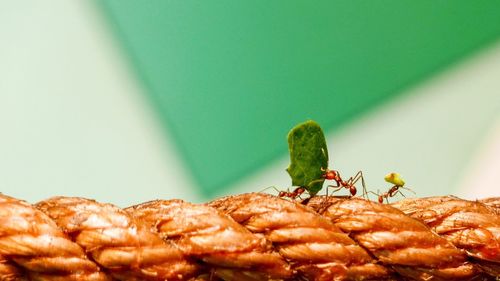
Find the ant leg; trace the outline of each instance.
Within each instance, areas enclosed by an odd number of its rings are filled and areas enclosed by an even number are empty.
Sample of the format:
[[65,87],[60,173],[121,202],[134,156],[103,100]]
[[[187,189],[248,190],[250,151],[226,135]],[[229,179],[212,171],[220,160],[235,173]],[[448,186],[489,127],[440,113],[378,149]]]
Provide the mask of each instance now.
[[378,188],[376,193],[372,191],[367,191],[367,193],[370,193],[376,196],[377,198],[377,202],[381,204],[383,204],[384,197],[387,202],[387,197],[388,197],[387,193],[380,193],[380,191]]
[[354,176],[349,179],[350,183],[354,184],[358,182],[360,178],[361,180],[362,176],[362,172],[360,171],[358,171]]
[[413,193],[414,194],[416,193],[412,190],[408,188],[404,187],[398,187],[391,197],[393,197],[398,194],[399,194],[404,198],[406,198],[405,194],[400,190],[403,189],[404,189],[409,191]]
[[361,180],[361,183],[363,188],[362,197],[366,199],[370,199],[368,197],[368,193],[366,187],[365,179],[364,178],[363,173],[362,171],[358,171],[356,175],[354,176],[352,184],[354,184]]
[[336,179],[331,180],[334,181],[336,185],[331,184],[327,185],[326,192],[326,197],[330,196],[329,195],[329,188],[334,187],[332,188],[336,188],[331,194],[335,193],[336,192],[342,188],[339,183]]
[[302,201],[302,200],[306,200],[301,197],[301,196],[307,192],[307,194],[310,194],[306,191],[304,192],[303,193],[298,195],[297,198]]
[[332,185],[327,185],[325,193],[325,197],[328,198],[329,194],[329,189],[331,186]]
[[360,175],[363,189],[363,198],[366,194],[367,198],[365,198],[369,200],[367,191],[366,186],[365,180],[363,175],[362,171],[360,171]]
[[376,196],[377,199],[380,195],[380,190],[376,190],[378,191],[376,193],[372,191],[367,191],[367,199],[370,200],[368,194],[372,194]]
[[332,196],[333,196],[334,193],[337,192],[342,189],[342,188],[336,180],[336,185],[328,185],[327,184],[325,197]]
[[330,186],[331,187],[333,188],[331,193],[333,197],[333,194],[341,190],[343,187],[341,186],[328,185],[327,188],[327,190]]
[[356,188],[355,184],[360,180],[361,180],[362,186],[363,187],[362,196],[365,199],[367,199],[367,194],[366,186],[364,178],[362,171],[358,171],[354,176],[350,177],[347,181],[343,183],[343,186],[350,189],[350,187],[352,187]]
[[[343,187],[339,187],[338,183],[335,179],[334,181],[335,181],[337,185],[327,185],[326,189],[326,193],[321,200],[320,207],[321,205],[320,210],[324,209],[323,208],[324,205],[325,207],[328,203],[329,193],[330,188],[336,188],[330,193],[332,194],[340,190]],[[309,200],[311,198],[310,196]]]
[[215,280],[215,269],[212,268],[210,271],[209,277],[209,281],[211,281]]
[[[398,194],[399,193],[402,197],[406,198],[406,197],[403,193],[403,192],[399,190],[395,193]],[[405,189],[406,189],[406,188],[405,187]]]
[[416,195],[416,192],[411,189],[407,187],[402,186],[402,187],[399,188],[407,190],[409,191],[415,195]]

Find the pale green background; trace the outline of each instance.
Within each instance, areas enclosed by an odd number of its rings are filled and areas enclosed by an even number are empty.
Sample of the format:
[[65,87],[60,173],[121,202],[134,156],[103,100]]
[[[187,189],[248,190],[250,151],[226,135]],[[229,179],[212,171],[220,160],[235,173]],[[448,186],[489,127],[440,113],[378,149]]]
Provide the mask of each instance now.
[[[155,198],[180,198],[192,201],[206,200],[198,191],[190,173],[184,166],[168,132],[163,130],[121,48],[99,11],[88,1],[60,1],[45,3],[33,1],[13,1],[0,3],[0,135],[0,191],[13,196],[33,201],[56,195],[77,195],[115,203],[123,206]],[[383,185],[382,176],[388,171],[399,170],[420,196],[450,193],[471,197],[476,196],[499,195],[495,186],[471,186],[458,192],[457,188],[475,177],[470,166],[485,137],[495,123],[499,111],[500,67],[500,45],[495,45],[418,86],[408,90],[401,96],[329,134],[331,154],[335,167],[347,174],[363,169],[371,186],[375,188]],[[222,193],[257,191],[269,185],[286,186],[290,183],[284,170],[287,164],[286,154],[254,174],[244,177]]]
[[[174,1],[150,0],[145,3],[131,0],[107,0],[101,2],[126,53],[142,82],[167,131],[171,133],[186,165],[204,194],[211,197],[228,185],[284,154],[287,147],[283,137],[292,126],[307,119],[315,119],[326,129],[334,132],[347,123],[363,116],[368,110],[457,61],[466,55],[500,37],[500,7],[496,1],[453,1],[453,6],[446,1],[315,1],[313,5],[304,1],[234,1],[230,0],[208,1]],[[435,129],[447,130],[448,123],[438,122]],[[462,122],[471,122],[465,118]]]

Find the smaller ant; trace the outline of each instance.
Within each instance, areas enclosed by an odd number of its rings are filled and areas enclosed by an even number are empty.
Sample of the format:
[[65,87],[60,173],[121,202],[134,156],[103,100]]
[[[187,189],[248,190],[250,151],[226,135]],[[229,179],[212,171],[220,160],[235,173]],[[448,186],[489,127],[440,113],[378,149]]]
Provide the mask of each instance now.
[[387,192],[380,194],[376,194],[378,197],[378,202],[382,204],[385,198],[386,202],[389,203],[388,199],[389,197],[393,197],[399,193],[401,196],[406,197],[401,191],[400,189],[405,189],[415,194],[416,193],[412,190],[406,187],[404,187],[405,183],[400,174],[396,173],[388,173],[384,178],[386,182],[393,184],[393,185]]
[[292,200],[299,198],[301,199],[300,196],[307,191],[305,187],[298,187],[294,189],[294,190],[290,192],[289,189],[286,191],[279,190],[279,189],[273,186],[269,186],[271,187],[266,188],[263,190],[261,192],[271,188],[278,192],[278,197],[283,198],[288,198]]
[[343,188],[348,189],[351,196],[355,196],[357,192],[357,189],[355,185],[360,179],[362,184],[363,190],[363,198],[367,194],[364,177],[362,171],[358,171],[355,176],[351,177],[346,181],[342,179],[338,171],[326,169],[326,170],[323,176],[326,180],[331,180],[335,181],[336,185],[328,185],[328,187],[332,187],[336,188],[332,193],[336,192]]
[[292,192],[286,191],[279,191],[278,197],[283,198],[289,198],[293,200],[300,197],[306,190],[304,187],[296,187]]

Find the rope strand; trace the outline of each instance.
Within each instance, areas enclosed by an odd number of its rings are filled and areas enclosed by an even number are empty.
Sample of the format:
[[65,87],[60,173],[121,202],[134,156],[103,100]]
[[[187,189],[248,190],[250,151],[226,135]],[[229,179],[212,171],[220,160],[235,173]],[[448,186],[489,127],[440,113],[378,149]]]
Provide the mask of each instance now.
[[262,193],[251,193],[221,198],[207,204],[194,204],[179,200],[157,200],[122,209],[115,206],[81,198],[55,197],[33,205],[17,199],[0,194],[0,281],[39,281],[80,280],[91,281],[134,280],[245,281],[270,280],[494,280],[500,276],[500,211],[497,198],[490,198],[479,201],[469,201],[451,197],[438,197],[402,200],[391,205],[377,203],[358,198],[314,197],[305,206],[297,202]]

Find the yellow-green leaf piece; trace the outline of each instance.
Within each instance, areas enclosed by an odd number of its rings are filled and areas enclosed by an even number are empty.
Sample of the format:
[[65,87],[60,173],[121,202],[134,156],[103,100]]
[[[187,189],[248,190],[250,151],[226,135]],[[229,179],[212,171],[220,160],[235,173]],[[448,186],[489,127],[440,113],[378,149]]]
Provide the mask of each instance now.
[[404,181],[399,173],[389,173],[384,177],[385,181],[395,185],[401,187],[405,185],[405,181]]
[[328,165],[328,153],[324,134],[321,128],[315,121],[309,120],[294,127],[288,134],[288,141],[290,156],[290,164],[287,170],[292,179],[292,185],[304,187],[308,191],[311,196],[320,191],[323,185],[324,181],[323,175]]

